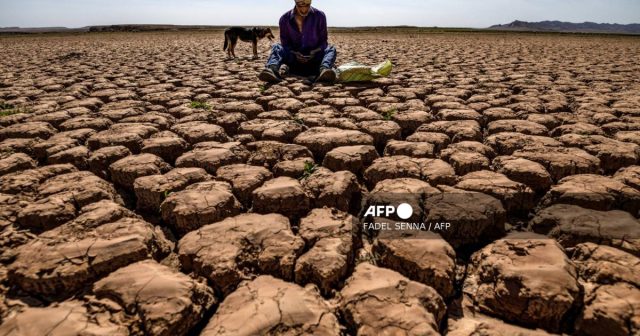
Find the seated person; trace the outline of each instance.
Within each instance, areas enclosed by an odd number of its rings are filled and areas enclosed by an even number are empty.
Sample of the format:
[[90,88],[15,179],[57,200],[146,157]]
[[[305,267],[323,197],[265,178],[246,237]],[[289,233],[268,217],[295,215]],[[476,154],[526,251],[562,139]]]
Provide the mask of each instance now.
[[280,67],[284,64],[288,66],[290,73],[303,76],[316,76],[316,81],[327,82],[332,82],[336,80],[336,74],[334,67],[336,56],[336,49],[328,44],[328,33],[325,13],[311,6],[311,0],[296,0],[294,9],[287,12],[282,16],[279,22],[281,44],[274,44],[265,68],[259,75],[260,80],[273,83],[280,81]]

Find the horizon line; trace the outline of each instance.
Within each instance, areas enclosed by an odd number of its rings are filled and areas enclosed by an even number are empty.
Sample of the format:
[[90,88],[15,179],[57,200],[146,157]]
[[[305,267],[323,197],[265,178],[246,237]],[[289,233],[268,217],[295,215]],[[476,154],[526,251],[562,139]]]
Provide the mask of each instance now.
[[[556,20],[526,21],[516,19],[510,22],[494,24],[490,26],[486,27],[456,26],[439,26],[435,25],[431,26],[401,25],[383,25],[347,26],[330,26],[327,28],[369,28],[382,27],[391,28],[396,27],[419,28],[455,28],[478,29],[485,29],[490,27],[510,24],[516,22],[531,23],[554,22],[558,22],[576,24],[591,23],[603,25],[619,25],[623,26],[634,25],[640,25],[640,22],[636,23],[619,23],[587,21],[577,22]],[[78,29],[94,27],[123,26],[181,26],[220,27],[243,26],[254,26],[277,27],[279,25],[262,25],[246,24],[224,25],[196,24],[183,24],[161,23],[115,23],[111,24],[102,24],[88,25],[76,27],[58,26],[31,26],[27,27],[19,26],[6,26],[0,27],[0,29],[16,28],[23,29],[63,28],[66,29]]]

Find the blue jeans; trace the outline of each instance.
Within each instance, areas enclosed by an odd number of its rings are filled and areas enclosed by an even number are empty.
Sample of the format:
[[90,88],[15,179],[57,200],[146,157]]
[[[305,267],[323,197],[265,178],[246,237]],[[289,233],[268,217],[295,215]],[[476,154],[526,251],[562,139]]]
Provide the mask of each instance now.
[[288,65],[292,74],[304,76],[318,75],[320,67],[330,68],[334,67],[337,54],[336,48],[330,45],[324,50],[316,54],[315,57],[306,63],[299,63],[292,51],[277,43],[273,45],[271,53],[266,65],[268,67],[274,66],[279,67],[283,64]]

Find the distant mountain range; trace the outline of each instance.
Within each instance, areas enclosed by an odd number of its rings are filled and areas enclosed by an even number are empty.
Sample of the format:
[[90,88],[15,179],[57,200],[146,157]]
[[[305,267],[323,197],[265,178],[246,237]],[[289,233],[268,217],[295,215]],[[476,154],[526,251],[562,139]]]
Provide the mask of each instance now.
[[515,20],[511,23],[502,25],[495,25],[488,28],[494,30],[525,31],[550,32],[563,32],[586,33],[602,33],[625,34],[640,34],[640,24],[628,24],[624,25],[620,24],[596,23],[591,22],[575,23],[556,21],[528,22]]

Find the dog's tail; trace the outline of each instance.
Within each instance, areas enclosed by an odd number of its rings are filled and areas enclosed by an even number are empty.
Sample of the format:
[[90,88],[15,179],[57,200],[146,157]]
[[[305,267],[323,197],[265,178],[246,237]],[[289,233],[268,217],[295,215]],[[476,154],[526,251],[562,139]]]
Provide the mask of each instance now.
[[226,32],[225,33],[225,39],[224,44],[223,51],[226,51],[228,48],[228,36]]

